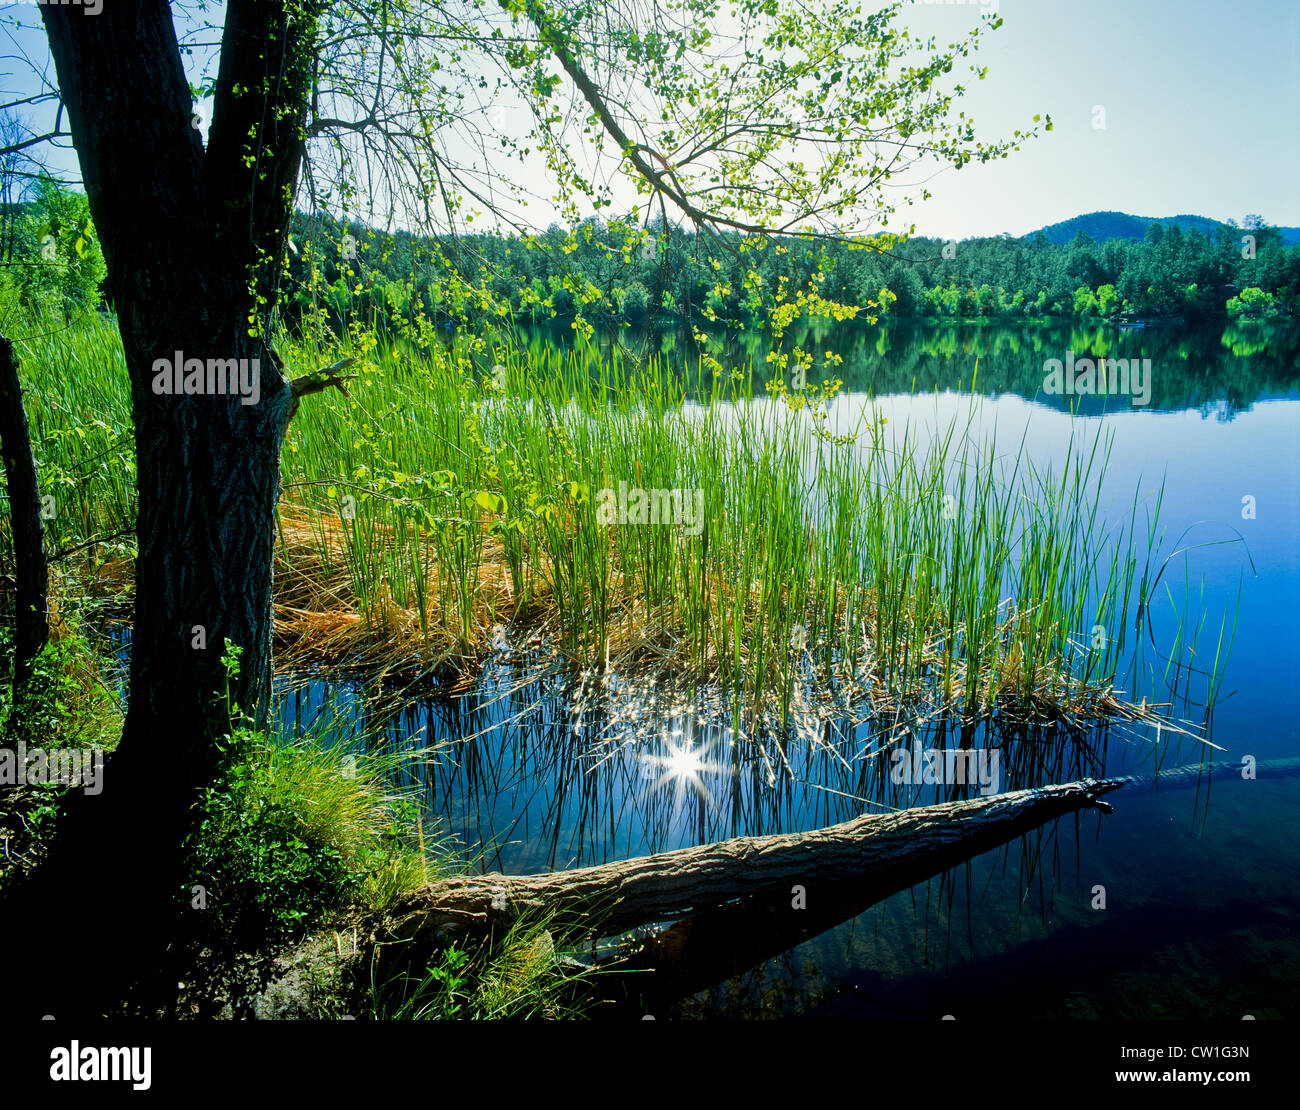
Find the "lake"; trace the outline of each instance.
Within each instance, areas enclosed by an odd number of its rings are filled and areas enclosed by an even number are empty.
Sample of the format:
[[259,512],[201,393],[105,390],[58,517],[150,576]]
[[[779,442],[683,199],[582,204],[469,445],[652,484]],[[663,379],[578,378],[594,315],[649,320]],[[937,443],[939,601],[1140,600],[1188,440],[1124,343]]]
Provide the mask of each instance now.
[[[282,680],[281,722],[288,728],[333,718],[339,742],[378,722],[395,743],[434,749],[417,784],[434,832],[481,870],[526,873],[582,866],[737,836],[813,829],[860,815],[961,796],[1217,759],[1266,761],[1300,755],[1300,653],[1294,636],[1300,609],[1300,329],[1271,326],[1119,328],[991,323],[961,326],[798,325],[785,338],[814,352],[817,379],[826,353],[842,358],[832,371],[844,383],[830,410],[832,432],[870,404],[894,426],[928,435],[956,416],[1042,468],[1101,431],[1111,439],[1102,510],[1126,524],[1137,500],[1140,522],[1161,493],[1156,565],[1170,556],[1141,636],[1133,636],[1116,684],[1136,700],[1163,704],[1193,732],[1208,723],[1208,740],[1126,724],[1070,737],[1055,730],[982,728],[968,741],[997,755],[995,782],[963,786],[906,782],[880,751],[883,740],[911,723],[917,742],[938,749],[955,742],[939,721],[856,721],[830,697],[795,701],[787,728],[744,729],[721,691],[678,688],[616,674],[575,675],[529,644],[505,644],[479,681],[413,701],[391,686],[383,691],[398,708],[384,715],[349,683]],[[1032,1018],[1290,1017],[1300,1001],[1300,841],[1295,826],[1300,780],[1262,776],[1254,780],[1220,779],[1201,789],[1124,788],[1110,797],[1115,813],[1073,815],[857,913],[807,902],[826,928],[772,953],[773,938],[737,938],[752,965],[682,999],[663,998],[653,1011],[663,1017]],[[1044,390],[1053,358],[1082,371],[1084,360],[1124,359],[1150,373],[1126,395]],[[760,336],[712,334],[705,346],[724,365],[763,364],[768,344]],[[632,341],[685,368],[698,352],[680,334],[658,333]],[[1206,716],[1207,682],[1220,643],[1232,647],[1212,714]],[[524,338],[538,349],[573,342],[571,330],[534,329]]]

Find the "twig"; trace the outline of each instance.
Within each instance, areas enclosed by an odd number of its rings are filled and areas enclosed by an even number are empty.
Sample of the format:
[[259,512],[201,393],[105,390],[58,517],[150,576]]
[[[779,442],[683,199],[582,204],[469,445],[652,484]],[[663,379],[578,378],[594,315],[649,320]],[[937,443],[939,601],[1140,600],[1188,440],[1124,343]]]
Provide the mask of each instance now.
[[295,415],[302,397],[306,395],[323,391],[331,386],[337,388],[351,400],[351,396],[344,383],[357,377],[356,374],[344,375],[339,372],[352,366],[357,361],[355,356],[349,356],[316,371],[295,378],[290,382],[292,396],[286,424]]

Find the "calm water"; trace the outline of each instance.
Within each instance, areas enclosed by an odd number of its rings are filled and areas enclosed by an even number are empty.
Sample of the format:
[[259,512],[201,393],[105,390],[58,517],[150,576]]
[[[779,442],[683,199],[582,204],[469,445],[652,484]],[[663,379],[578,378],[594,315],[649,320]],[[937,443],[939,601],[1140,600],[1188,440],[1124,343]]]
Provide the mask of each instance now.
[[[667,1016],[819,1016],[841,1018],[1035,1017],[1295,1016],[1300,995],[1300,839],[1295,830],[1300,779],[1216,780],[1208,791],[1126,788],[1111,797],[1115,814],[1068,817],[858,913],[829,911],[825,930],[774,955],[772,935],[754,939],[749,970],[655,1011]],[[1102,428],[1114,436],[1102,505],[1127,524],[1135,489],[1146,506],[1163,480],[1161,556],[1184,550],[1167,571],[1148,640],[1131,656],[1120,686],[1198,724],[1204,719],[1205,680],[1193,669],[1213,659],[1223,617],[1236,638],[1211,727],[1218,760],[1300,755],[1297,626],[1300,609],[1300,332],[1281,329],[982,328],[805,329],[790,340],[844,355],[833,418],[848,422],[864,404],[876,403],[895,427],[932,428],[970,410],[973,374],[978,429],[1042,465]],[[390,740],[434,748],[419,787],[443,837],[481,869],[520,873],[579,866],[743,835],[810,829],[889,807],[928,804],[965,788],[897,786],[877,748],[899,722],[850,722],[843,713],[796,705],[787,734],[734,728],[728,707],[703,694],[565,674],[512,645],[477,684],[408,706],[383,722]],[[1198,761],[1202,743],[1140,728],[1114,728],[1074,743],[1053,735],[976,734],[974,745],[1000,750],[1002,790]],[[1044,361],[1088,357],[1151,359],[1149,404],[1119,398],[1044,393]],[[340,742],[375,719],[347,685],[314,683],[287,696],[280,713],[287,727],[332,717]],[[717,336],[710,347],[725,362],[764,358],[759,339]],[[1171,661],[1177,607],[1205,626]],[[678,338],[656,335],[651,344],[679,365],[693,356]],[[926,747],[954,746],[957,738],[929,732]],[[1105,909],[1093,908],[1097,886],[1105,887]],[[537,332],[538,345],[563,341]]]

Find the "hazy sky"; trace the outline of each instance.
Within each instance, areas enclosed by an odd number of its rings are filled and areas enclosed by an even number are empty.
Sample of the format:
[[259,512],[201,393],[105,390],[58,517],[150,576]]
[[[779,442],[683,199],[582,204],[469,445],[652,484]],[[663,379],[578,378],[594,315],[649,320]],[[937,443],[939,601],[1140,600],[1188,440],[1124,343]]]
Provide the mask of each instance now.
[[[1055,128],[1004,161],[943,171],[928,181],[934,199],[898,213],[897,231],[914,219],[919,233],[954,238],[1007,232],[1016,235],[1093,210],[1117,210],[1147,216],[1193,213],[1223,220],[1257,212],[1272,224],[1300,225],[1300,0],[1240,0],[1230,5],[1199,0],[996,0],[1004,26],[985,35],[974,60],[990,69],[984,82],[962,75],[969,93],[956,103],[976,120],[978,139],[989,141],[1028,127],[1034,113],[1051,114]],[[918,0],[898,17],[907,27],[946,42],[961,37],[981,16],[979,3]],[[21,65],[0,62],[0,92],[5,100],[32,92],[36,83]],[[41,66],[47,57],[41,31],[16,32],[4,53],[24,52]],[[0,17],[39,23],[37,8],[0,1]],[[75,159],[69,155],[53,158],[52,164],[76,175]],[[533,205],[530,217],[542,226],[553,216]],[[203,17],[222,22],[220,5],[208,5]]]
[[[931,186],[934,197],[916,218],[919,231],[951,237],[1008,232],[1017,235],[1089,210],[1115,210],[1150,216],[1190,213],[1225,219],[1256,211],[1274,225],[1300,225],[1300,0],[1236,0],[1232,5],[1201,0],[998,0],[1003,26],[983,38],[978,58],[990,68],[986,80],[973,83],[963,102],[984,135],[1007,133],[1039,112],[1051,114],[1055,128],[1004,161],[942,174]],[[907,13],[908,23],[940,35],[973,19],[978,9],[962,5],[917,5]],[[1093,129],[1094,106],[1105,108],[1105,129]]]

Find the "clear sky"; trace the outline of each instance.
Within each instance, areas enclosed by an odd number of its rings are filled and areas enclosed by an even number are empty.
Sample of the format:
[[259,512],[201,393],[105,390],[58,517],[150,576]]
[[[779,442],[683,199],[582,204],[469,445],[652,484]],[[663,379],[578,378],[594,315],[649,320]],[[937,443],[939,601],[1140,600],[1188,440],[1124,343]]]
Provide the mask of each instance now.
[[[1257,212],[1276,225],[1300,226],[1300,0],[1236,0],[1229,4],[1204,0],[998,0],[1003,26],[982,38],[978,57],[990,72],[962,100],[984,136],[1010,132],[1037,112],[1050,113],[1055,128],[1004,161],[943,174],[930,186],[935,198],[917,214],[918,231],[948,237],[1009,232],[1015,235],[1089,211],[1118,210],[1148,217],[1189,213],[1223,220]],[[907,13],[908,23],[942,37],[976,19],[977,7],[953,4],[917,5]],[[1105,129],[1093,128],[1095,105],[1105,108]]]
[[[1003,161],[944,171],[929,179],[932,200],[898,212],[900,221],[915,220],[919,233],[951,238],[1026,232],[1088,211],[1117,210],[1150,217],[1188,213],[1226,219],[1259,212],[1269,223],[1300,227],[1300,0],[1237,0],[1232,4],[1194,0],[996,0],[1003,27],[985,35],[975,61],[990,68],[985,81],[963,80],[969,91],[957,104],[975,118],[978,138],[987,141],[1028,126],[1035,113],[1050,114],[1055,127]],[[899,17],[907,27],[946,42],[960,37],[981,17],[977,1],[916,0]],[[11,31],[6,60],[0,63],[0,93],[5,101],[33,92],[37,83],[26,65],[13,60],[18,51],[52,75],[41,31]],[[36,7],[0,1],[0,17],[40,26]],[[50,158],[53,167],[77,174],[74,157],[61,154]],[[200,17],[222,23],[220,5],[208,5]],[[534,205],[528,211],[541,226],[554,216]]]

